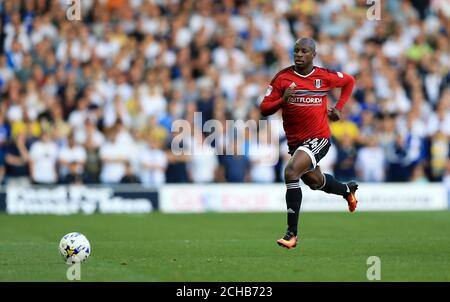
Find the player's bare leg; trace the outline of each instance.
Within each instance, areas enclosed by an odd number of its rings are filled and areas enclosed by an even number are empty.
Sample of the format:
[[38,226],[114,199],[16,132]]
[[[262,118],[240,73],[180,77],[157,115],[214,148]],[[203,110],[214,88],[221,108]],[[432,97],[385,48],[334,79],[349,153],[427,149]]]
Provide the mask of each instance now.
[[318,165],[315,169],[304,174],[301,178],[303,182],[307,185],[313,190],[321,190],[327,193],[333,194],[340,195],[347,201],[350,212],[354,212],[356,208],[357,204],[355,193],[358,188],[358,184],[352,181],[346,184],[341,183],[336,180],[332,175],[322,173]]
[[308,154],[301,150],[297,150],[290,159],[285,169],[286,196],[287,212],[287,219],[288,229],[283,238],[276,241],[280,246],[288,248],[288,249],[296,247],[298,237],[297,234],[299,215],[302,197],[302,192],[300,187],[299,180],[303,174],[312,168],[312,161]]

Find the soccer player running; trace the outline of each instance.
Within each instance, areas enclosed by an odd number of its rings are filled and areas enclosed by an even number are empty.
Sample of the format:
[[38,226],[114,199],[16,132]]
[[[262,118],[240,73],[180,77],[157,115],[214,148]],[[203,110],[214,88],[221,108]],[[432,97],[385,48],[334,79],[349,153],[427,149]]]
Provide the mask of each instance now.
[[[322,173],[317,163],[329,152],[331,132],[327,120],[338,121],[341,117],[341,112],[345,104],[351,95],[356,81],[351,75],[322,68],[313,65],[313,60],[316,54],[316,49],[314,40],[310,38],[302,38],[296,41],[294,48],[294,60],[295,64],[282,70],[272,79],[260,108],[262,115],[267,116],[273,114],[281,108],[284,128],[291,157],[284,171],[286,189],[287,219],[288,228],[284,237],[276,241],[281,246],[290,249],[296,247],[298,238],[297,234],[298,228],[299,213],[302,199],[302,193],[299,183],[299,178],[313,190],[321,190],[327,193],[341,195],[347,202],[350,213],[355,210],[357,203],[355,192],[359,185],[353,181],[346,184],[339,182],[331,175]],[[334,108],[327,108],[327,93],[334,87],[341,87],[340,97]]]

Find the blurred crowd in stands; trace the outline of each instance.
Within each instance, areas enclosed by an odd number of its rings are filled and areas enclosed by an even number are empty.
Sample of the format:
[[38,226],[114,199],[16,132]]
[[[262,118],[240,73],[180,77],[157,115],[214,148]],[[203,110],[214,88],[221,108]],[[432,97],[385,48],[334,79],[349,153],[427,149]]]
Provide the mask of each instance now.
[[[139,183],[157,187],[166,182],[270,182],[283,181],[282,169],[289,157],[282,127],[280,112],[268,118],[276,125],[269,130],[281,139],[274,144],[269,140],[244,140],[243,145],[230,141],[235,150],[257,144],[265,152],[249,155],[217,155],[217,148],[224,148],[227,140],[190,155],[174,155],[170,147],[175,133],[171,128],[173,121],[183,119],[194,125],[194,112],[202,113],[201,126],[208,120],[260,120],[259,105],[271,79],[279,70],[292,64],[292,52],[295,39],[306,36],[313,37],[317,43],[316,65],[353,74],[357,81],[353,95],[345,107],[342,120],[330,124],[334,144],[321,163],[322,170],[333,174],[341,181],[353,179],[370,182],[402,181],[425,182],[450,182],[450,2],[445,0],[395,0],[373,1],[381,6],[380,15],[369,18],[367,0],[273,0],[80,0],[81,20],[68,21],[66,13],[70,4],[65,0],[2,0],[1,4],[0,87],[0,179],[3,184],[19,184]],[[279,162],[274,166],[262,165],[263,159],[275,149],[280,149]],[[330,106],[337,100],[338,90],[329,95]]]

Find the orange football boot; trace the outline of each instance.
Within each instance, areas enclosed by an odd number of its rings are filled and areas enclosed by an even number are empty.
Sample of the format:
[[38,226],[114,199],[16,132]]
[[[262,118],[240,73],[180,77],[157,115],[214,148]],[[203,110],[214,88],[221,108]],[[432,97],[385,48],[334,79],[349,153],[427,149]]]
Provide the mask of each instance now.
[[296,247],[298,239],[298,236],[294,235],[292,232],[288,231],[284,236],[283,238],[277,240],[277,244],[282,247],[284,247],[288,249],[291,249]]
[[347,200],[349,210],[350,212],[354,212],[357,206],[358,201],[357,201],[355,193],[358,188],[358,184],[355,182],[350,182],[348,183],[347,184],[348,189],[349,187],[350,192],[346,198],[345,196],[346,202]]

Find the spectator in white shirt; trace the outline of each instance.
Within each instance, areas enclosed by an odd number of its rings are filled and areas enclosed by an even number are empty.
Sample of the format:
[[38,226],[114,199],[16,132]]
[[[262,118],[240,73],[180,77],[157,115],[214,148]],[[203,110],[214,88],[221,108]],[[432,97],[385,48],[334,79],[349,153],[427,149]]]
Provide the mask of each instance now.
[[249,155],[251,163],[250,173],[250,177],[252,182],[263,183],[267,183],[274,182],[276,177],[275,173],[274,164],[274,157],[277,157],[278,153],[275,146],[271,143],[266,135],[260,134],[259,137],[259,142],[250,142]]
[[188,172],[192,181],[195,183],[209,183],[213,182],[216,176],[217,171],[218,167],[218,159],[214,148],[210,145],[205,142],[205,135],[200,135],[202,136],[192,138],[193,143],[192,147],[192,151],[191,162],[188,163]]
[[61,179],[62,179],[68,174],[69,170],[69,166],[73,164],[76,165],[71,169],[77,172],[77,174],[82,175],[84,172],[84,166],[86,162],[87,154],[86,156],[86,151],[84,147],[75,143],[75,140],[73,134],[70,134],[67,141],[67,145],[63,146],[59,151],[59,171]]
[[141,170],[140,175],[141,183],[146,186],[158,187],[165,183],[166,179],[165,175],[167,167],[168,161],[166,153],[162,149],[163,146],[162,141],[152,137],[149,137],[146,145],[143,150],[140,154],[140,162]]
[[71,112],[68,118],[68,121],[71,126],[75,129],[82,128],[86,119],[88,115],[88,107],[89,103],[87,99],[83,97],[78,100],[77,104],[77,108]]
[[58,179],[57,177],[56,166],[58,155],[58,148],[56,144],[52,139],[49,132],[44,130],[41,135],[40,139],[32,144],[30,150],[29,157],[30,155],[30,170],[31,178],[34,184],[55,184]]
[[96,124],[91,118],[87,118],[84,123],[84,127],[76,129],[74,129],[74,139],[77,144],[85,145],[89,144],[91,147],[98,148],[103,144],[105,140],[104,136],[101,131],[97,128]]
[[356,168],[357,174],[360,179],[365,182],[383,182],[385,179],[385,154],[383,148],[379,144],[379,139],[376,133],[367,139],[368,145],[360,149],[357,155],[356,162]]
[[130,160],[130,156],[128,146],[123,144],[119,143],[117,139],[117,130],[113,128],[109,130],[108,137],[107,141],[100,147],[99,153],[102,164],[100,175],[100,181],[103,183],[119,183],[125,174],[126,167],[126,163]]

